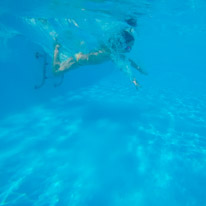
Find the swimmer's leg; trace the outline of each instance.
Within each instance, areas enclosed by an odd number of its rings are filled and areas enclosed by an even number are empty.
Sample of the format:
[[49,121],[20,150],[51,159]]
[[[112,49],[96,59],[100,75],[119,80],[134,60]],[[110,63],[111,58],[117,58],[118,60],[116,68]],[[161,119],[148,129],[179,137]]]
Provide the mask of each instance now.
[[54,51],[53,64],[53,72],[56,73],[59,69],[61,64],[60,60],[59,55],[60,44],[56,44]]
[[60,51],[59,53],[60,48],[60,44],[57,43],[54,50],[53,70],[54,74],[59,74],[66,71],[77,68],[81,66],[92,65],[99,64],[105,61],[109,60],[109,56],[107,52],[103,49],[102,49],[88,53],[89,54],[84,54],[81,52],[75,54],[74,57],[69,57],[66,61],[62,62],[60,60]]
[[60,60],[60,55],[59,57],[60,53],[59,51],[60,47],[60,44],[56,44],[54,51],[53,64],[53,73],[55,74],[59,74],[63,72],[68,71],[72,67],[77,66],[76,61],[73,57],[69,57],[66,61],[62,62]]

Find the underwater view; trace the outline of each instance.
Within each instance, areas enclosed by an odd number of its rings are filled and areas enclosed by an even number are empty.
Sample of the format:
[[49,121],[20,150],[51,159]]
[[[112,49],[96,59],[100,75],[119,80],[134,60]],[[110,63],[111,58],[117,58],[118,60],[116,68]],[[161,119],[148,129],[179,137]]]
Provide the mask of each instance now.
[[0,206],[206,206],[206,36],[206,1],[201,0],[62,0],[0,0],[0,92]]

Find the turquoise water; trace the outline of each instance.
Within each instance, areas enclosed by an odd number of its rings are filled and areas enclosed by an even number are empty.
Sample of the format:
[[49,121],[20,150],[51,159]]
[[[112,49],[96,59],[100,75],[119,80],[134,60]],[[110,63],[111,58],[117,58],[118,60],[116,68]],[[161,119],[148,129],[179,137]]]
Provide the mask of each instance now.
[[[107,0],[82,0],[72,1],[60,0],[46,1],[32,0],[24,1],[0,0],[0,67],[1,71],[0,82],[1,99],[0,116],[0,205],[19,206],[167,206],[206,206],[206,89],[205,85],[206,53],[206,4],[204,0],[169,0],[151,1],[121,0],[117,1]],[[99,42],[104,42],[119,29],[125,26],[124,19],[131,15],[137,18],[138,26],[134,29],[135,43],[132,51],[126,55],[147,71],[148,75],[142,75],[133,69],[133,74],[141,85],[140,89],[136,89],[127,76],[118,66],[124,69],[128,66],[127,62],[106,62],[100,65],[86,66],[66,73],[62,82],[62,78],[52,76],[52,58],[56,37],[62,46],[62,60],[80,51],[86,53],[98,47]],[[41,85],[44,67],[48,78],[41,88],[35,90],[35,86]],[[36,59],[36,52],[44,56]]]

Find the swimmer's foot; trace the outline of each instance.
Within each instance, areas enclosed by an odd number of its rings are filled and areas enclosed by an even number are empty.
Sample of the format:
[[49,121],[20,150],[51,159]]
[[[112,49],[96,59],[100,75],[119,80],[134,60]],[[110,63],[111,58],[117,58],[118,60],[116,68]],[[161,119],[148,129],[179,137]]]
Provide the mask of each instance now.
[[56,44],[56,48],[58,49],[62,46],[59,44],[60,43]]
[[55,43],[55,52],[59,52],[59,50],[61,46],[58,42],[56,45]]

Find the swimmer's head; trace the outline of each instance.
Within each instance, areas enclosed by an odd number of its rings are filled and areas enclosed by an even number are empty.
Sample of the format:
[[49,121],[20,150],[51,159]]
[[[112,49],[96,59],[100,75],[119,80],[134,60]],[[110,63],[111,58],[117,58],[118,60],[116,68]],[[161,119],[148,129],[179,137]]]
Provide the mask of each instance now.
[[130,32],[124,30],[123,32],[122,30],[122,34],[121,34],[123,38],[124,39],[126,44],[133,42],[133,44],[135,40],[133,36]]
[[131,17],[132,18],[125,19],[125,22],[129,25],[133,27],[136,27],[137,25],[137,20],[136,19]]
[[122,36],[125,42],[125,45],[124,52],[128,52],[131,51],[132,47],[134,44],[135,39],[134,38],[132,34],[130,32],[126,31],[122,31]]
[[131,51],[132,47],[134,44],[135,39],[134,39],[133,35],[129,32],[125,30],[123,30],[119,35],[114,38],[109,39],[110,48],[114,51],[122,53],[125,53]]

